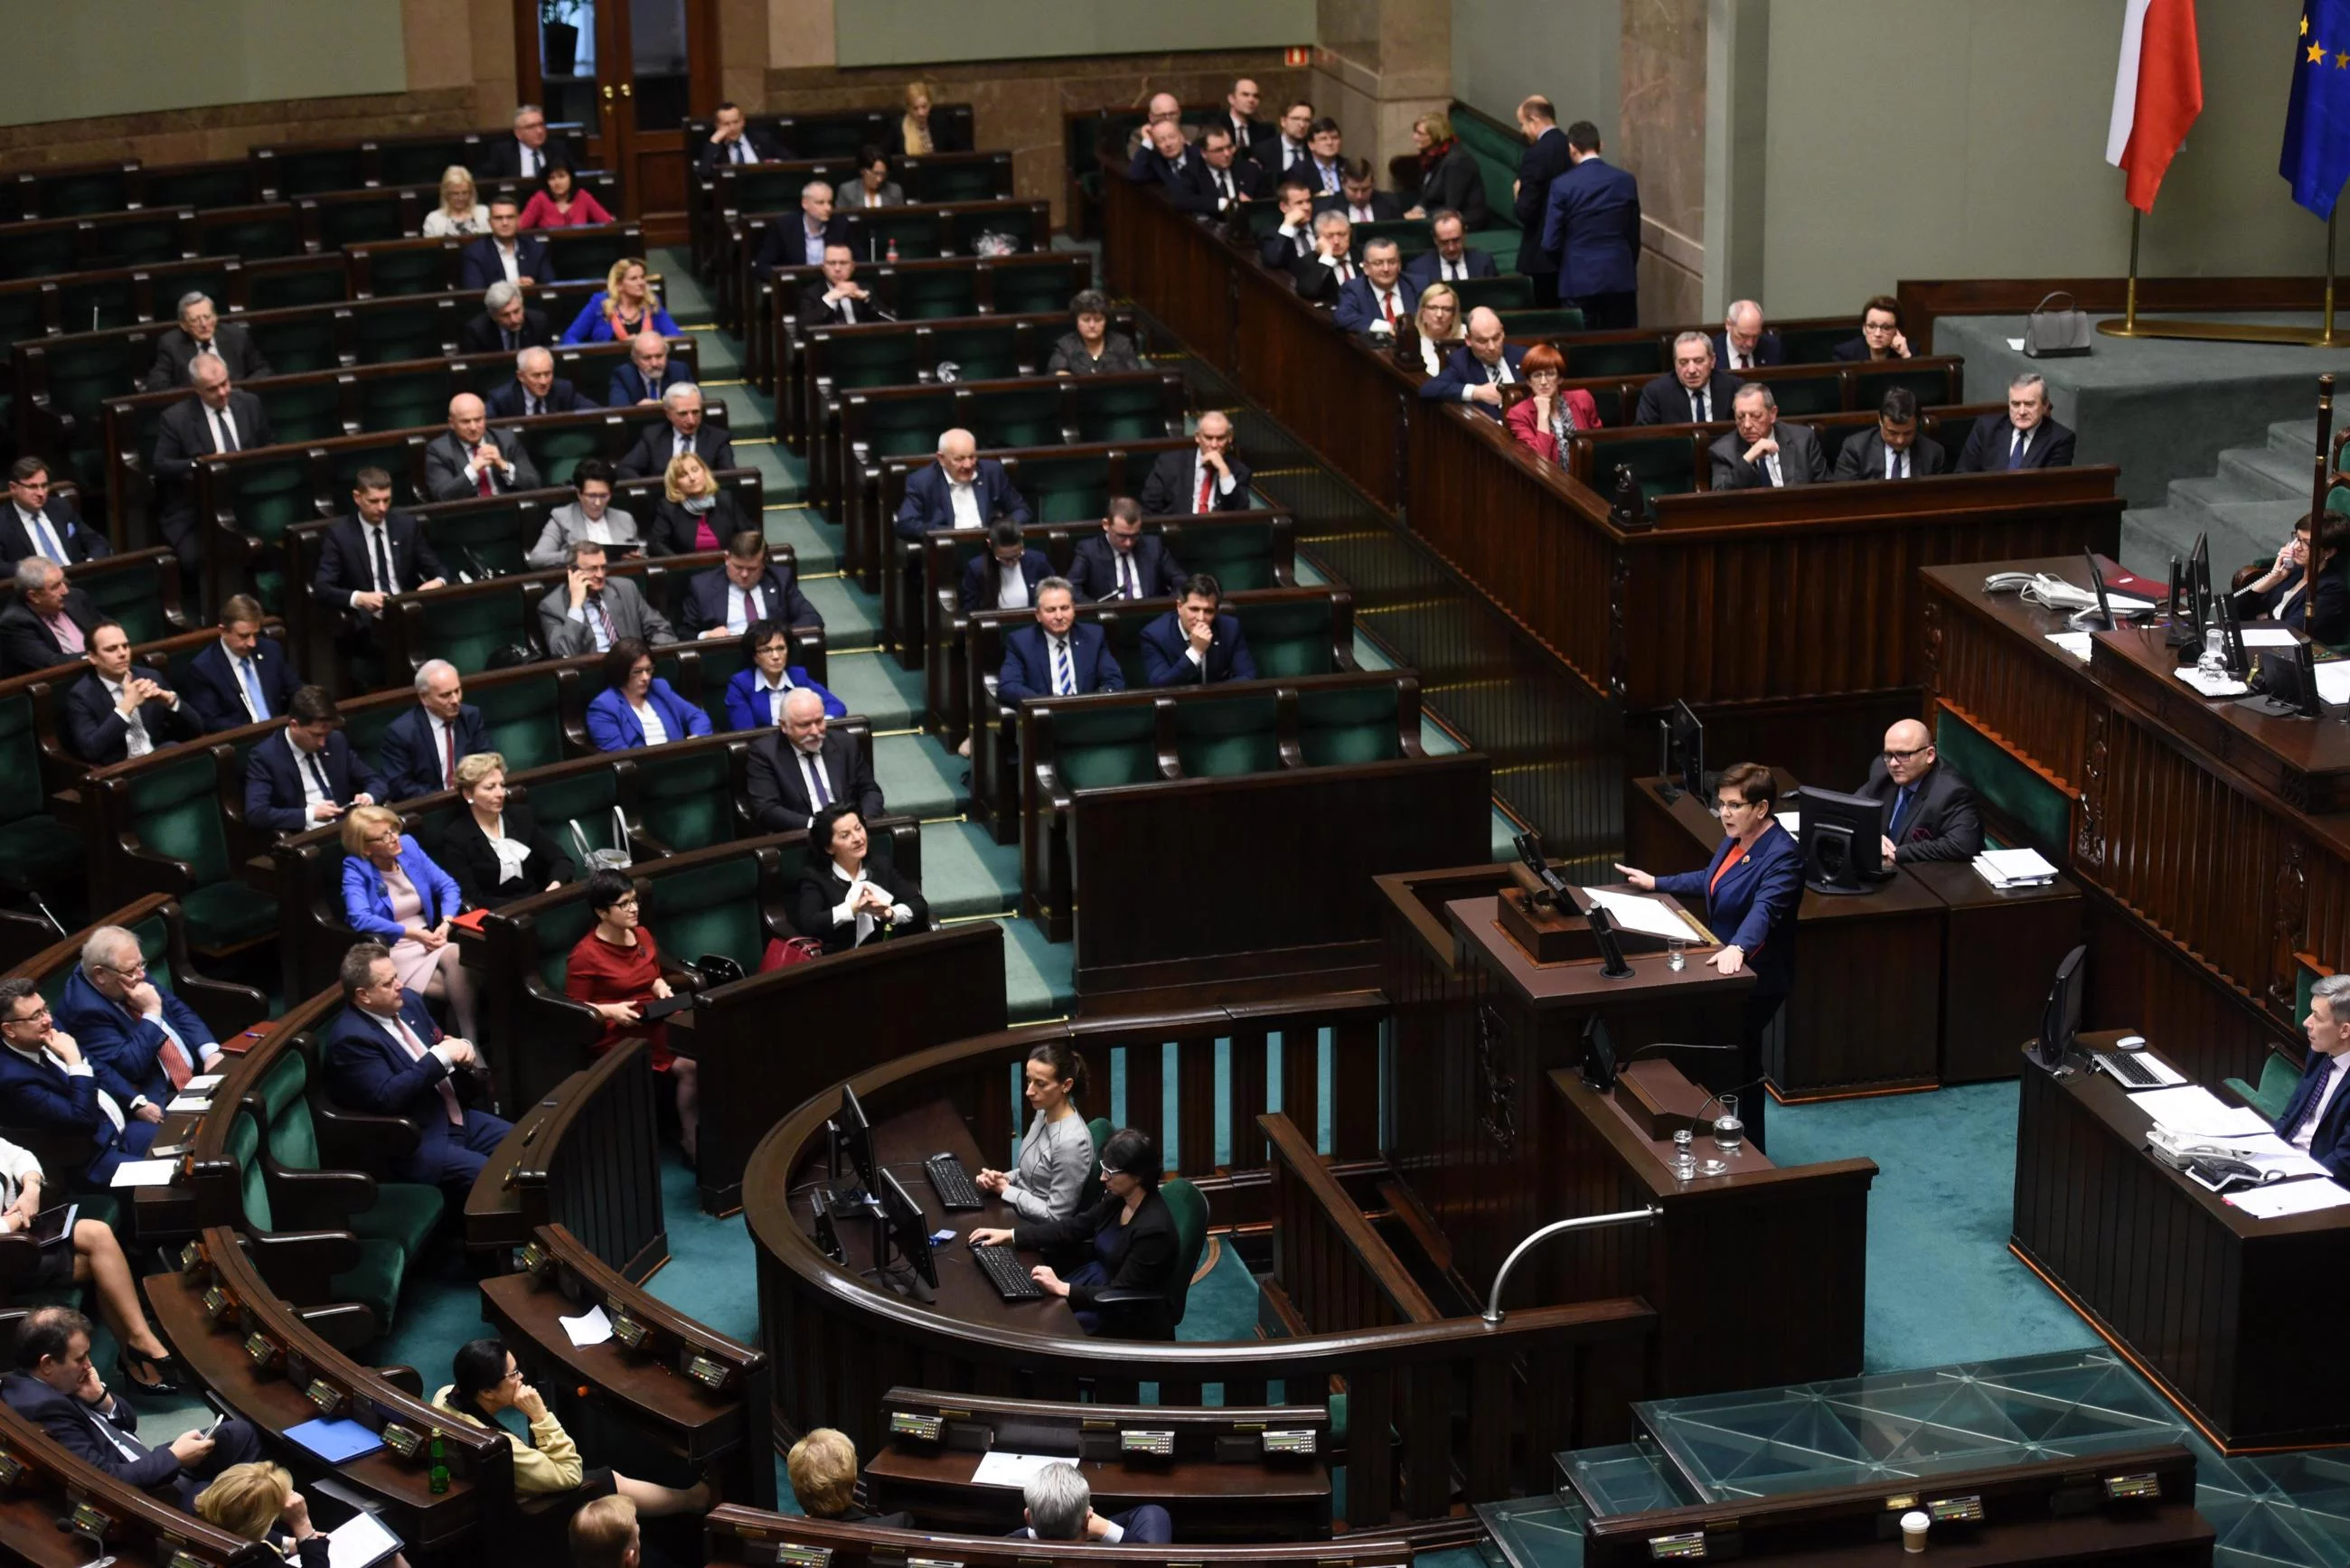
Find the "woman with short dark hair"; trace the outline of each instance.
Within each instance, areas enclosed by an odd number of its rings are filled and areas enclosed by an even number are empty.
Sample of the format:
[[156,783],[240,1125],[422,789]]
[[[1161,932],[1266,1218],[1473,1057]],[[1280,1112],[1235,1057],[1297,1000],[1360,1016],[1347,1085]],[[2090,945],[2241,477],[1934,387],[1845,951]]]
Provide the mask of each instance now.
[[839,182],[836,195],[836,205],[844,210],[874,208],[906,205],[906,198],[901,186],[889,179],[889,158],[881,147],[868,143],[858,150],[857,165],[858,179]]
[[612,752],[660,744],[712,732],[708,714],[697,705],[688,702],[655,673],[651,647],[639,639],[627,638],[617,640],[602,660],[606,687],[587,704],[586,725],[590,741],[598,751]]
[[1107,330],[1109,306],[1105,294],[1090,288],[1078,293],[1070,303],[1075,329],[1059,337],[1048,359],[1047,369],[1055,375],[1086,376],[1142,370],[1143,367],[1131,338]]
[[868,828],[854,805],[837,803],[817,813],[809,824],[806,857],[795,899],[795,921],[801,934],[821,942],[827,954],[850,950],[870,940],[929,929],[930,910],[918,884],[901,873],[887,859],[869,857]]
[[647,1003],[673,996],[652,932],[641,922],[639,891],[627,872],[603,867],[589,875],[584,900],[597,922],[573,947],[567,960],[564,988],[566,996],[594,1010],[605,1028],[589,1048],[599,1055],[628,1037],[641,1036],[648,1039],[653,1070],[670,1074],[673,1082],[682,1152],[689,1166],[697,1159],[698,1085],[694,1060],[673,1055],[668,1046],[665,1023],[642,1023],[641,1010]]
[[1088,1260],[1064,1278],[1052,1265],[1037,1264],[1030,1274],[1048,1294],[1066,1298],[1079,1324],[1089,1334],[1113,1334],[1138,1322],[1137,1315],[1096,1303],[1098,1293],[1107,1290],[1156,1292],[1170,1309],[1164,1324],[1156,1324],[1156,1314],[1140,1318],[1164,1329],[1179,1319],[1189,1282],[1180,1277],[1180,1244],[1173,1216],[1158,1189],[1162,1173],[1153,1141],[1139,1129],[1123,1128],[1112,1134],[1098,1156],[1105,1190],[1098,1203],[1055,1220],[1024,1220],[1014,1229],[975,1229],[969,1236],[972,1246],[1011,1243],[1022,1249],[1084,1251]]

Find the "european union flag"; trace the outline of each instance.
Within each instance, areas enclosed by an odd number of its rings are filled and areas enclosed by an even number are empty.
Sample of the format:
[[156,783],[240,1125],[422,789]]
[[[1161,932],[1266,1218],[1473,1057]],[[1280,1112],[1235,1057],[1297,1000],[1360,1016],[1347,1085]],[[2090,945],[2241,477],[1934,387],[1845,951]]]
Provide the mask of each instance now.
[[2295,49],[2293,83],[2279,171],[2291,184],[2294,201],[2322,218],[2330,219],[2345,181],[2350,181],[2350,0],[2305,0]]

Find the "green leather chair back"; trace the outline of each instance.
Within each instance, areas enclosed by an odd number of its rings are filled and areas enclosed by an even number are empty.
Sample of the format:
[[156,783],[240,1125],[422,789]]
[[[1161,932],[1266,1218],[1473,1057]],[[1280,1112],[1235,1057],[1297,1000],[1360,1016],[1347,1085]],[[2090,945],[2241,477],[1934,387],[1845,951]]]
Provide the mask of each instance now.
[[428,426],[445,420],[449,399],[449,378],[444,369],[437,367],[431,369],[363,378],[358,381],[360,427],[365,430],[384,431]]
[[1323,675],[1332,672],[1333,603],[1327,597],[1290,602],[1233,606],[1260,675],[1264,678]]
[[1180,703],[1175,713],[1176,750],[1183,774],[1189,777],[1224,777],[1274,771],[1280,766],[1277,702],[1270,693]]
[[28,693],[0,701],[0,884],[19,888],[45,888],[69,875],[78,875],[84,851],[77,832],[47,814],[42,784],[34,707]]
[[462,674],[472,675],[488,670],[494,658],[511,646],[530,644],[536,619],[536,607],[525,597],[509,590],[447,596],[423,595],[408,612],[412,647],[431,649],[434,656],[450,661]]
[[[844,429],[854,429],[872,456],[928,455],[935,452],[939,432],[956,422],[955,396],[951,388],[942,387],[906,396],[861,399],[852,392],[843,404]],[[1003,444],[980,437],[980,446]]]
[[271,158],[272,182],[281,198],[361,188],[368,182],[362,155],[357,144],[278,151]]
[[1184,1316],[1189,1283],[1197,1272],[1204,1249],[1211,1212],[1206,1199],[1191,1182],[1180,1177],[1162,1179],[1159,1190],[1175,1222],[1179,1242],[1178,1275],[1185,1283],[1185,1297],[1179,1300],[1171,1322],[1179,1326]]
[[62,217],[101,214],[123,211],[130,205],[130,180],[120,166],[43,175],[37,179],[37,209],[42,217]]
[[926,259],[940,256],[939,226],[935,213],[911,213],[902,209],[858,209],[853,215],[861,222],[853,224],[852,229],[861,229],[859,254],[886,254],[894,241],[900,259]]
[[729,750],[722,745],[701,745],[691,749],[667,744],[649,750],[634,762],[638,821],[644,832],[670,848],[681,852],[731,842],[736,835]]
[[1586,325],[1584,315],[1579,308],[1568,306],[1528,309],[1510,309],[1500,312],[1507,335],[1513,337],[1548,336],[1582,332]]
[[488,745],[504,756],[511,773],[543,766],[563,759],[565,753],[560,690],[556,677],[550,671],[536,679],[503,681],[468,691],[467,700],[481,708]]
[[1470,278],[1458,281],[1451,286],[1460,297],[1464,323],[1468,312],[1482,306],[1500,310],[1529,309],[1536,305],[1532,279],[1522,275],[1509,274],[1489,278]]
[[1390,683],[1367,688],[1300,691],[1297,711],[1298,742],[1306,766],[1316,767],[1389,761],[1401,755],[1398,741],[1398,689]]
[[1854,399],[1851,407],[1856,410],[1877,410],[1887,392],[1898,387],[1911,391],[1921,406],[1953,405],[1962,400],[1947,369],[1908,369],[1894,368],[1864,371],[1854,378]]
[[317,206],[317,226],[322,249],[334,250],[344,246],[400,239],[405,236],[401,198],[391,190],[379,188],[369,197],[322,202]]
[[913,383],[920,379],[920,372],[934,366],[939,356],[930,355],[928,364],[922,363],[929,346],[914,333],[883,331],[862,334],[851,329],[827,338],[822,349],[822,370],[836,389]]
[[1003,257],[993,269],[994,310],[1003,315],[1041,313],[1066,309],[1077,289],[1078,269],[1064,258],[1055,258],[1055,265],[1003,265]]
[[1121,707],[1094,711],[1065,710],[1053,715],[1054,768],[1069,789],[1097,788],[1154,781],[1159,776],[1156,758],[1154,711],[1148,706]]
[[251,198],[250,175],[242,162],[229,167],[200,163],[175,171],[148,170],[145,184],[149,204],[162,207],[223,208],[246,203]]
[[98,267],[123,266],[174,261],[182,256],[182,241],[176,214],[159,211],[151,221],[100,223],[89,231],[91,243],[86,255],[86,265]]
[[1825,327],[1778,328],[1784,363],[1792,365],[1831,362],[1835,347],[1860,337],[1857,320],[1850,324]]
[[[421,300],[396,305],[379,305],[355,313],[353,319],[356,355],[360,363],[375,364],[444,356],[443,341],[454,336],[458,322],[449,312]],[[437,254],[429,257],[432,272],[413,275],[414,287],[389,288],[378,285],[379,296],[442,293],[445,287],[444,264]],[[398,265],[386,265],[380,256],[374,275],[380,281],[386,270],[400,275]]]
[[[1182,530],[1180,543],[1170,544],[1170,549],[1187,572],[1211,575],[1227,592],[1276,587],[1274,550],[1275,529],[1271,522],[1248,524],[1191,527]],[[1253,649],[1255,633],[1250,632]]]
[[566,824],[576,825],[589,851],[614,848],[612,810],[619,801],[619,773],[609,767],[591,769],[531,784],[526,799],[540,826],[559,840],[586,874],[588,868]]
[[[1061,457],[1035,453],[1021,460],[1015,483],[1031,505],[1035,520],[1045,523],[1095,523],[1107,514],[1109,496],[1105,463],[1099,456]],[[1139,453],[1128,459],[1129,471],[1147,470],[1148,457]]]
[[1800,420],[1806,417],[1841,411],[1842,389],[1833,378],[1819,378],[1808,379],[1780,379],[1770,383],[1780,416]]
[[1063,440],[1060,388],[1056,380],[1004,388],[973,400],[968,416],[975,438],[982,448],[1005,448],[1058,444]]
[[443,171],[451,165],[466,166],[479,152],[460,137],[442,140],[418,142],[385,141],[378,146],[378,178],[386,186],[414,185],[436,185]]
[[[631,251],[632,244],[640,254],[641,241],[631,242],[615,227],[592,227],[588,229],[543,231],[541,236],[546,240],[554,276],[560,280],[607,279],[612,266]],[[796,206],[795,192],[788,205]]]
[[1973,786],[1979,798],[1997,817],[2013,826],[2026,840],[2061,865],[2068,858],[2073,799],[2006,750],[1945,709],[1935,714],[1935,742],[1939,754]]
[[[1401,255],[1408,262],[1417,254],[1434,250],[1432,225],[1424,219],[1375,220],[1355,225],[1351,236],[1351,253],[1358,257],[1373,240],[1390,239],[1397,243]],[[1274,222],[1263,233],[1268,235],[1279,225],[1277,211]]]
[[[301,223],[289,206],[272,206],[199,216],[200,254],[213,255],[234,254],[246,260],[295,255],[305,252],[306,243]],[[273,367],[281,369],[274,355],[270,356]]]
[[652,877],[647,884],[645,922],[653,931],[662,951],[673,961],[688,962],[707,952],[734,959],[748,972],[756,971],[767,940],[759,917],[760,870],[754,857],[727,858],[681,873]]
[[463,551],[470,551],[495,574],[509,575],[525,570],[525,556],[543,527],[546,509],[536,503],[525,504],[507,495],[492,504],[454,514],[432,516],[426,528],[436,553],[453,566],[463,561]]
[[[273,435],[281,443],[323,441],[345,435],[339,389],[333,381],[278,388],[265,380],[260,385]],[[378,429],[397,427],[379,423]],[[445,419],[445,398],[442,410]]]
[[[602,425],[592,424],[555,430],[535,430],[524,426],[517,431],[546,486],[567,485],[581,462],[602,455],[608,437]],[[643,519],[648,524],[650,520],[649,512]]]
[[224,1148],[236,1168],[239,1199],[244,1229],[255,1233],[266,1233],[276,1230],[264,1168],[258,1157],[261,1144],[261,1131],[250,1112],[241,1109],[235,1113]]
[[956,364],[959,380],[1003,379],[1021,375],[1015,329],[1009,324],[986,323],[975,325],[933,327],[927,336],[931,347],[925,370],[942,361]]
[[[43,346],[50,407],[75,418],[86,431],[97,431],[104,399],[124,394],[122,380],[126,361],[126,349],[119,340],[67,338]],[[38,329],[28,336],[40,337]]]
[[[449,291],[451,277],[446,250],[438,244],[409,248],[394,244],[374,244],[368,252],[368,283],[371,293],[378,298],[434,295]],[[395,240],[400,235],[370,235],[369,240]],[[365,362],[385,362],[369,357]]]
[[1148,440],[1182,431],[1169,430],[1165,397],[1159,383],[1119,384],[1079,380],[1076,384],[1076,440],[1087,442]]
[[150,851],[189,863],[198,887],[226,881],[231,874],[225,824],[218,798],[213,760],[207,749],[192,748],[163,763],[140,770],[128,785],[127,824],[135,841]]
[[[896,281],[899,318],[902,320],[933,319],[972,316],[978,313],[977,272],[970,268],[952,267],[900,273]],[[999,302],[996,308],[1002,312],[1007,308]]]
[[274,320],[247,323],[253,342],[266,357],[273,369],[281,375],[330,369],[340,364],[337,326],[331,313],[319,311]]
[[1636,340],[1592,343],[1570,343],[1559,345],[1566,359],[1565,376],[1570,379],[1606,376],[1651,375],[1666,373],[1670,368],[1669,358],[1660,340],[1646,337]]
[[1614,495],[1618,467],[1630,469],[1645,502],[1653,502],[1659,495],[1689,493],[1696,488],[1691,443],[1686,435],[1602,440],[1592,445],[1591,486],[1605,497]]

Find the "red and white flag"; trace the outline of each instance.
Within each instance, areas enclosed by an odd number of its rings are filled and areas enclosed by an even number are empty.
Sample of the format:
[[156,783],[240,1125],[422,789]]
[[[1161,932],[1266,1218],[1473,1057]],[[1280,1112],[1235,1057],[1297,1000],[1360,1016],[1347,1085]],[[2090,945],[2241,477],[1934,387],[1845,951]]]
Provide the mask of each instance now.
[[2200,111],[2203,102],[2193,0],[2127,0],[2106,160],[2126,171],[2126,200],[2141,212],[2150,211],[2164,175]]

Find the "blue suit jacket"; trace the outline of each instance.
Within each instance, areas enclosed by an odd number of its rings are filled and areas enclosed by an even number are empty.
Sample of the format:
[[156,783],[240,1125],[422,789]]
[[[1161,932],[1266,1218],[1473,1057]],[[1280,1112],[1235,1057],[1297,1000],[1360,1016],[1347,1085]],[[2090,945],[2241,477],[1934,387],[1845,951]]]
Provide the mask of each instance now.
[[[245,815],[253,827],[296,834],[316,826],[306,818],[306,794],[288,744],[282,733],[274,733],[255,744],[246,754]],[[380,803],[386,799],[387,787],[382,778],[358,755],[344,733],[333,731],[319,756],[335,800],[347,807],[359,792]]]
[[[1342,286],[1334,310],[1334,323],[1341,331],[1367,332],[1372,324],[1384,318],[1370,280],[1359,274]],[[1399,276],[1395,287],[1399,319],[1409,320],[1416,310],[1420,286],[1407,273]]]
[[642,374],[632,361],[613,370],[608,388],[607,407],[620,408],[658,398],[670,386],[692,380],[692,376],[673,357],[666,363],[658,386],[650,387]]
[[[2326,1106],[2311,1140],[2310,1154],[2338,1179],[2350,1179],[2350,1084],[2343,1085]],[[2297,1131],[2310,1106],[2322,1090],[2334,1059],[2320,1053],[2314,1053],[2276,1127],[2282,1135],[2288,1127]]]
[[[556,413],[591,410],[604,406],[579,392],[569,380],[557,377],[551,383],[543,402],[545,412]],[[525,389],[517,380],[509,380],[484,397],[487,411],[491,418],[525,417]]]
[[1794,838],[1774,821],[1709,895],[1708,887],[1715,869],[1729,854],[1732,840],[1722,838],[1705,870],[1656,877],[1657,889],[1684,898],[1694,897],[1705,899],[1707,924],[1720,940],[1741,948],[1756,977],[1758,996],[1783,996],[1792,988],[1794,967],[1794,927],[1803,891],[1802,855]]
[[[727,599],[733,587],[723,566],[710,568],[689,577],[681,619],[682,630],[691,638],[709,628],[726,625]],[[769,619],[780,619],[791,626],[823,626],[822,617],[798,587],[795,571],[771,558],[758,586]]]
[[[484,234],[466,244],[460,253],[461,287],[468,293],[484,290],[505,278],[504,269],[495,254],[495,238]],[[521,282],[550,285],[556,282],[550,251],[544,239],[526,232],[517,234],[517,268]]]
[[[998,698],[1004,705],[1015,704],[1024,699],[1053,694],[1054,687],[1047,639],[1042,627],[1032,623],[1010,633],[1004,639],[1004,660],[999,675]],[[1076,691],[1080,694],[1126,690],[1120,667],[1108,651],[1106,630],[1097,623],[1081,620],[1073,623],[1070,633],[1070,658]]]
[[[193,656],[183,677],[182,694],[206,732],[216,732],[251,722],[236,674],[222,644],[216,639]],[[254,656],[265,701],[272,717],[283,717],[300,681],[281,642],[265,637],[258,641]]]
[[[380,870],[366,857],[347,855],[343,860],[341,884],[347,922],[364,937],[372,937],[390,946],[407,935],[393,915],[387,885]],[[457,883],[425,854],[412,836],[401,835],[398,864],[420,898],[421,908],[418,918],[430,928],[461,911],[463,900]]]
[[[126,1399],[116,1397],[111,1417],[39,1381],[28,1372],[12,1371],[0,1380],[0,1397],[16,1412],[39,1426],[61,1449],[128,1486],[146,1490],[165,1487],[181,1476],[180,1462],[168,1447],[150,1448],[136,1438],[137,1417]],[[107,1422],[145,1451],[137,1460],[126,1459],[116,1444],[99,1433],[96,1424]]]
[[[963,612],[996,608],[997,563],[991,550],[983,550],[966,563],[959,590],[959,602]],[[1024,551],[1020,562],[1020,572],[1027,587],[1032,607],[1038,584],[1054,573],[1048,557],[1043,552],[1031,548]]]
[[[412,1060],[405,1048],[385,1027],[355,1007],[346,1006],[329,1026],[323,1046],[323,1073],[330,1099],[346,1110],[412,1118],[421,1129],[416,1149],[393,1160],[394,1176],[401,1180],[438,1181],[445,1167],[445,1149],[451,1130],[436,1085],[450,1074],[446,1065],[428,1050],[443,1036],[417,994],[402,990],[400,1016],[428,1048],[424,1056]],[[468,1107],[466,1118],[504,1127],[501,1119]]]
[[[56,1026],[75,1038],[95,1070],[112,1074],[112,1083],[101,1079],[102,1087],[128,1089],[129,1093],[117,1095],[127,1112],[140,1096],[159,1106],[168,1104],[173,1095],[170,1079],[159,1059],[166,1037],[161,1027],[103,996],[78,966],[71,975],[55,1010]],[[157,987],[165,1019],[188,1047],[192,1071],[201,1073],[206,1052],[218,1049],[213,1033],[184,1001],[161,986]]]
[[[730,680],[724,695],[730,730],[738,732],[775,728],[775,722],[758,698],[758,670],[754,667],[738,670]],[[809,679],[804,667],[786,666],[785,678],[788,686],[811,690],[822,698],[827,716],[836,719],[847,716],[847,710],[844,702],[824,687]]]
[[[123,1159],[142,1155],[151,1143],[156,1125],[130,1117],[130,1104],[137,1092],[109,1065],[88,1057],[89,1075],[71,1075],[45,1059],[31,1062],[13,1050],[0,1046],[0,1123],[86,1134],[91,1140],[92,1158],[84,1173],[91,1182],[103,1189]],[[99,1089],[112,1096],[125,1116],[125,1127],[119,1133],[98,1102]]]
[[[608,688],[590,701],[586,712],[586,728],[596,749],[606,752],[640,748],[646,744],[645,733],[639,717],[616,688]],[[671,742],[712,732],[708,714],[699,706],[687,702],[662,679],[655,677],[647,693],[647,703],[656,709]]]
[[1637,292],[1637,265],[1641,244],[1641,214],[1637,180],[1630,173],[1593,156],[1560,173],[1552,183],[1543,227],[1542,252],[1557,267],[1559,296],[1568,300],[1592,295]]
[[[1438,280],[1443,259],[1431,249],[1413,258],[1405,266],[1403,275],[1417,291],[1424,291],[1430,284]],[[1490,278],[1499,275],[1498,268],[1490,252],[1471,246],[1465,248],[1463,257],[1469,276],[1473,279]]]
[[1212,640],[1204,660],[1204,670],[1191,663],[1178,612],[1170,611],[1148,624],[1139,634],[1147,684],[1153,687],[1207,683],[1257,679],[1257,672],[1236,616],[1220,613],[1215,618]]
[[[1492,375],[1465,345],[1453,349],[1440,374],[1420,384],[1419,396],[1430,400],[1461,401],[1464,389],[1491,382]],[[1503,357],[1515,379],[1523,380],[1522,363],[1525,350],[1516,344],[1504,344]],[[1477,401],[1471,405],[1497,421],[1503,416],[1501,408]]]
[[[899,537],[916,541],[931,529],[953,527],[953,510],[944,471],[934,462],[909,476],[905,497],[897,514],[896,531]],[[983,523],[1003,516],[1024,524],[1034,520],[1029,507],[997,460],[981,458],[974,481]]]
[[[430,716],[420,704],[405,711],[386,728],[379,743],[378,758],[388,800],[405,800],[436,792],[445,787],[442,781],[444,759],[438,749]],[[462,703],[455,725],[458,758],[491,750],[480,709]]]

